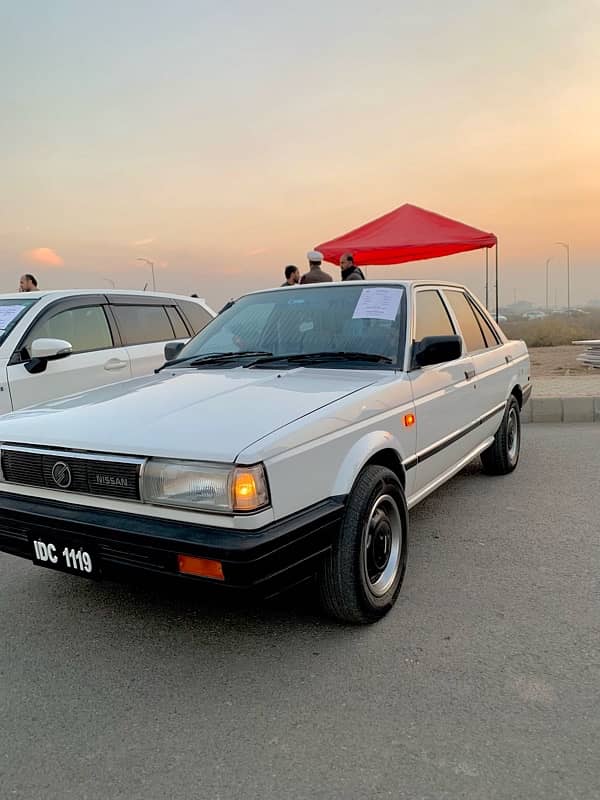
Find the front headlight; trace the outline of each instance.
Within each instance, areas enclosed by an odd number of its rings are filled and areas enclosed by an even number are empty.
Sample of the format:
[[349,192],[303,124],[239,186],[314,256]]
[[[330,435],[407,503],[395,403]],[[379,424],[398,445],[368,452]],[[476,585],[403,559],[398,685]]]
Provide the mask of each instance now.
[[206,465],[195,462],[173,461],[151,459],[145,465],[141,479],[141,492],[143,500],[149,503],[225,513],[256,511],[269,505],[269,495],[264,467],[260,465],[249,467],[234,467],[223,465]]

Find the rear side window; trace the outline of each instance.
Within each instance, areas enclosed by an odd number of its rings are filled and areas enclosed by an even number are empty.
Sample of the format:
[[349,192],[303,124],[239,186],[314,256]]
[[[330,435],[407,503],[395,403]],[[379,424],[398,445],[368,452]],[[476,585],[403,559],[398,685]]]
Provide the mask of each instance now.
[[167,312],[174,331],[174,334],[177,339],[185,339],[189,338],[189,333],[178,309],[174,307],[167,307]]
[[126,345],[135,345],[173,340],[174,332],[165,308],[157,305],[150,306],[138,305],[127,306],[123,305],[113,305],[111,307],[116,319],[118,327]]
[[180,301],[180,305],[195,334],[202,330],[212,319],[211,315],[198,303],[190,301]]
[[468,352],[473,352],[487,348],[487,344],[475,315],[473,308],[463,293],[459,291],[447,291],[446,296],[456,317]]
[[27,351],[31,353],[31,343],[35,340],[41,338],[50,338],[68,341],[72,346],[72,353],[79,353],[112,348],[114,344],[108,322],[103,307],[99,306],[88,306],[61,311],[52,316],[43,319],[33,327],[27,338],[26,347]]
[[479,323],[488,347],[494,347],[501,342],[489,322],[476,306],[472,302],[471,304],[473,309]]
[[434,336],[455,335],[454,329],[446,308],[438,291],[434,290],[417,291],[415,309],[416,316],[415,323],[415,340],[419,341],[428,336]]

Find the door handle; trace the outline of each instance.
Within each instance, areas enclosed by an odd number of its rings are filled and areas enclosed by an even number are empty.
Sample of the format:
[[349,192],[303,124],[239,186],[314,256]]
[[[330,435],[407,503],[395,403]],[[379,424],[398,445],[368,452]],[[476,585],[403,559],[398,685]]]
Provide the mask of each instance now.
[[128,361],[115,358],[108,360],[104,365],[104,369],[108,371],[117,371],[126,368],[128,365]]
[[474,369],[469,369],[471,370],[465,370],[464,372],[465,378],[466,380],[470,380],[474,378],[476,373]]

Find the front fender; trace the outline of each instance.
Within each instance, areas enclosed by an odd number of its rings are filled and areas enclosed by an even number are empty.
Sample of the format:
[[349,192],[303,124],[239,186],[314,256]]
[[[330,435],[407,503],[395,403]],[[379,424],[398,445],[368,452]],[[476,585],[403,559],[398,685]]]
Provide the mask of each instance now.
[[[354,444],[347,453],[338,472],[334,485],[333,496],[345,496],[350,492],[358,476],[366,464],[373,460],[381,451],[392,451],[397,457],[399,466],[408,454],[415,451],[416,445],[416,433],[411,436],[414,440],[411,448],[408,442],[404,442],[404,448],[398,438],[388,431],[379,430],[368,433]],[[406,432],[409,435],[408,428]]]

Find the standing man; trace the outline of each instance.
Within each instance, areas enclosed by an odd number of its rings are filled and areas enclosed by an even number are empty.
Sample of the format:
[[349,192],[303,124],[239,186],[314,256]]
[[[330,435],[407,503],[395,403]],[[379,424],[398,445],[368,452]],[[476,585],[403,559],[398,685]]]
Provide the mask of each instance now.
[[289,286],[293,286],[297,285],[300,281],[300,275],[299,271],[297,267],[293,265],[286,266],[284,272],[286,281],[281,285],[282,287]]
[[323,259],[323,255],[318,251],[311,251],[306,254],[309,262],[309,271],[303,275],[300,281],[301,284],[308,284],[328,282],[332,282],[332,278],[329,274],[322,270],[321,266]]
[[342,281],[357,280],[365,280],[365,277],[361,269],[355,265],[353,255],[350,253],[346,253],[341,256],[340,261],[341,275]]
[[36,278],[31,274],[25,274],[20,277],[19,284],[19,292],[33,292],[38,290],[38,283]]

